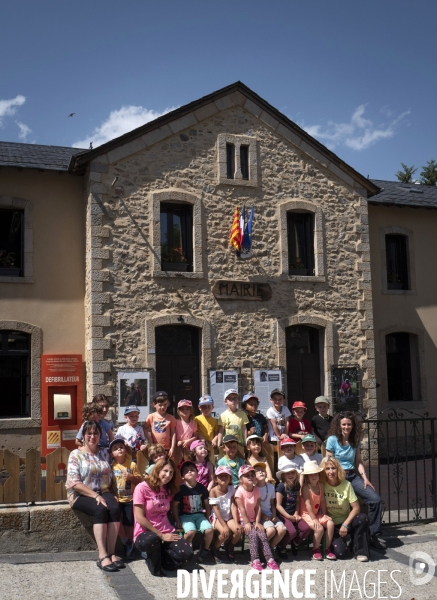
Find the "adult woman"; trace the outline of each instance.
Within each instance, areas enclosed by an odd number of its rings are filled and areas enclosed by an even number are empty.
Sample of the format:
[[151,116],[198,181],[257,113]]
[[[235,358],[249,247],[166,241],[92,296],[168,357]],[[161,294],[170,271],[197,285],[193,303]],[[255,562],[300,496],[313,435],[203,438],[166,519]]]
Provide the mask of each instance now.
[[124,562],[114,554],[117,537],[120,525],[120,513],[118,503],[109,490],[112,477],[112,470],[106,459],[107,455],[98,446],[101,435],[100,425],[95,421],[91,420],[85,422],[83,426],[83,435],[84,443],[82,447],[71,452],[68,461],[66,486],[69,503],[75,509],[93,517],[94,522],[93,529],[99,553],[98,567],[105,571],[115,571],[125,567]]
[[330,547],[338,559],[346,558],[347,547],[345,538],[349,534],[351,538],[351,548],[356,559],[362,562],[369,561],[368,533],[369,521],[367,515],[361,513],[358,500],[350,482],[345,479],[345,472],[336,458],[330,456],[324,458],[319,466],[323,469],[321,476],[324,486],[324,491],[327,514],[334,520],[334,537]]
[[344,471],[346,478],[351,484],[357,496],[365,501],[369,509],[370,543],[375,548],[386,549],[386,542],[379,537],[381,533],[382,503],[381,498],[367,477],[364,465],[361,458],[360,445],[362,434],[362,426],[357,416],[351,412],[339,412],[333,419],[326,444],[326,456],[333,456],[337,459]]
[[147,480],[139,484],[135,489],[133,498],[135,518],[134,535],[134,542],[137,549],[147,554],[147,565],[152,575],[159,576],[164,576],[163,568],[170,570],[175,570],[192,557],[193,553],[191,546],[177,534],[174,526],[170,524],[167,514],[170,508],[170,504],[177,489],[175,481],[176,475],[176,468],[174,462],[168,458],[162,458],[156,463]]

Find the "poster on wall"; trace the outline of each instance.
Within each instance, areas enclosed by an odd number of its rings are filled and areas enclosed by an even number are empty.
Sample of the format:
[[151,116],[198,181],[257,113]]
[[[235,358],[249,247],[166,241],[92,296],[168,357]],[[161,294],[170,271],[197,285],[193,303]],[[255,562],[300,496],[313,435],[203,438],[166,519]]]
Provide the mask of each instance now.
[[209,370],[209,393],[212,397],[214,401],[214,412],[222,413],[225,407],[224,402],[224,392],[229,389],[234,389],[239,390],[239,372],[235,370]]
[[264,368],[266,369],[258,369],[254,370],[254,392],[258,397],[260,403],[259,405],[259,409],[264,415],[266,412],[271,405],[270,396],[271,391],[277,388],[283,389],[283,372],[279,369],[273,369],[275,370]]
[[360,384],[359,368],[355,366],[353,367],[332,367],[332,377],[333,413],[344,411],[361,411]]
[[118,375],[119,392],[118,407],[118,422],[125,422],[124,413],[125,406],[136,405],[140,411],[140,415],[139,420],[142,422],[146,420],[150,410],[150,387],[151,371],[121,371]]

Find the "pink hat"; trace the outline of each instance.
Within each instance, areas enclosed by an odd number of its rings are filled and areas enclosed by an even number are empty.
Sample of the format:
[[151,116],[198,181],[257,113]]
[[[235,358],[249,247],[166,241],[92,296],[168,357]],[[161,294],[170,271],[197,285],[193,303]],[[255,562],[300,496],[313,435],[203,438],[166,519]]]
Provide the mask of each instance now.
[[192,407],[192,402],[189,400],[184,399],[180,400],[177,406],[177,408],[184,406]]
[[239,470],[239,477],[246,474],[251,471],[254,471],[254,466],[245,464],[241,466]]
[[220,466],[216,469],[215,474],[216,476],[222,474],[226,474],[232,477],[232,475],[230,467],[226,466]]
[[304,402],[300,401],[293,402],[292,409],[299,408],[304,408],[306,410],[307,408]]
[[190,451],[191,451],[200,446],[206,446],[205,441],[203,440],[194,440],[190,445]]
[[280,441],[280,446],[282,447],[286,445],[296,445],[296,441],[294,439],[290,438],[285,438]]

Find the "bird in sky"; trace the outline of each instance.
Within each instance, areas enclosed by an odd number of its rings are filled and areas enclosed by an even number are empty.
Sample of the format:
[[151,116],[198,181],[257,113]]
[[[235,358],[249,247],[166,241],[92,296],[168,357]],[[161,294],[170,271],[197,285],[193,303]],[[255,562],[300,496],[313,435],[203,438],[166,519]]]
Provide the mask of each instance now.
[[72,112],[74,113],[70,113],[68,116],[68,117],[72,117],[77,113]]

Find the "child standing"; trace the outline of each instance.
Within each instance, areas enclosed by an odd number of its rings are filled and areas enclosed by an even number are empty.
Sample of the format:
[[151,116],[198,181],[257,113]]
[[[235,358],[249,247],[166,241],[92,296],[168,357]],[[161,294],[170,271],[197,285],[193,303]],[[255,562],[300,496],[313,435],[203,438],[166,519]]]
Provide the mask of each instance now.
[[228,389],[224,395],[224,401],[227,406],[227,410],[222,413],[219,418],[219,429],[218,440],[220,446],[223,436],[232,435],[236,437],[240,446],[239,451],[240,449],[241,456],[244,456],[244,447],[246,443],[247,433],[246,426],[248,422],[247,414],[243,411],[238,409],[238,404],[239,398],[237,390],[233,389]]
[[109,401],[106,395],[102,394],[98,394],[93,397],[92,402],[100,406],[103,412],[102,417],[106,422],[107,420],[112,430],[114,427],[115,413],[114,409],[110,405]]
[[232,476],[232,483],[236,488],[239,484],[239,470],[244,463],[244,461],[241,457],[237,456],[238,446],[238,438],[232,435],[228,435],[223,438],[224,456],[218,460],[217,466],[226,466],[230,468]]
[[317,447],[316,444],[316,436],[313,434],[307,434],[302,440],[302,445],[305,453],[300,455],[305,462],[316,461],[319,466],[323,458],[322,454],[316,452]]
[[158,460],[166,457],[166,453],[164,447],[160,444],[148,444],[146,451],[146,458],[148,458],[149,462],[148,466],[145,473],[146,476],[150,474]]
[[193,461],[195,463],[197,470],[197,481],[208,488],[209,485],[213,478],[214,471],[213,466],[208,459],[208,451],[204,440],[196,440],[191,443],[190,448],[189,460]]
[[195,417],[195,421],[197,425],[198,433],[199,438],[205,440],[209,455],[209,460],[213,463],[215,458],[214,454],[214,450],[219,447],[218,436],[218,429],[219,427],[217,418],[211,416],[214,407],[214,403],[212,397],[208,395],[204,395],[199,400],[198,407],[201,414]]
[[253,393],[249,393],[244,395],[242,401],[242,408],[246,413],[248,418],[248,422],[246,426],[247,430],[247,435],[250,436],[255,435],[262,439],[263,443],[268,441],[268,425],[266,417],[262,413],[258,412],[259,400],[257,396]]
[[313,417],[311,421],[311,424],[318,443],[322,444],[327,438],[333,416],[329,414],[330,402],[328,397],[320,396],[315,399],[315,408],[318,414]]
[[127,455],[125,441],[121,438],[116,438],[110,442],[109,449],[113,459],[112,466],[112,490],[119,503],[120,511],[120,526],[119,535],[125,547],[126,556],[131,556],[134,547],[132,542],[133,536],[134,517],[133,508],[133,494],[136,485],[142,482],[143,480],[136,464]]
[[267,563],[267,568],[274,570],[279,570],[279,567],[275,561],[263,527],[261,521],[260,491],[255,485],[255,471],[251,465],[243,465],[239,470],[239,475],[240,485],[235,494],[235,500],[238,510],[240,523],[249,539],[251,562],[250,564],[251,568],[261,572],[263,568],[259,558],[259,544],[261,544],[263,553]]
[[176,419],[171,415],[166,412],[168,405],[168,394],[162,390],[155,393],[152,401],[152,405],[155,411],[150,414],[143,426],[144,432],[149,443],[158,443],[162,445],[171,459],[174,456],[176,447]]
[[139,417],[139,410],[137,406],[132,405],[126,407],[124,411],[124,415],[127,422],[126,424],[118,428],[117,433],[117,438],[123,438],[129,447],[134,451],[145,450],[147,446],[143,429],[138,423]]
[[93,420],[99,423],[101,430],[101,436],[99,446],[103,448],[109,448],[109,443],[115,438],[110,423],[103,419],[103,410],[99,404],[92,402],[92,403],[84,405],[82,409],[82,416],[83,422],[76,436],[76,446],[83,446],[83,426],[86,421]]
[[319,474],[323,469],[319,467],[315,461],[305,463],[303,472],[304,480],[300,501],[299,514],[307,523],[314,533],[314,542],[312,559],[319,561],[323,560],[323,556],[320,549],[320,545],[325,528],[326,530],[326,547],[325,554],[327,559],[332,560],[336,560],[336,556],[331,550],[330,546],[333,538],[334,530],[334,523],[331,517],[326,515],[326,506],[324,494],[324,487],[319,478]]
[[267,411],[270,443],[274,448],[274,470],[278,463],[278,454],[279,452],[278,443],[281,439],[288,438],[289,422],[291,414],[288,407],[284,406],[285,396],[284,392],[278,389],[275,389],[271,391],[270,399],[272,406]]
[[292,410],[294,417],[290,422],[289,429],[290,437],[298,442],[302,440],[307,433],[312,433],[312,428],[310,422],[306,419],[303,418],[307,409],[305,403],[299,401],[295,401],[292,406]]
[[[295,455],[296,441],[290,438],[286,438],[282,440],[280,444],[283,455],[279,458],[278,465],[278,470],[284,470],[290,467],[296,468],[299,472],[303,469],[304,463],[303,458],[299,455]],[[277,478],[279,479],[278,473]]]
[[266,481],[266,471],[264,463],[258,463],[254,465],[256,478],[256,485],[260,491],[261,523],[264,528],[271,547],[275,549],[287,532],[286,525],[277,517],[276,506],[276,496],[274,486]]
[[193,403],[189,400],[184,399],[179,401],[177,408],[179,419],[176,419],[176,451],[175,462],[177,466],[183,461],[188,459],[188,455],[191,443],[197,438],[197,425],[194,419],[192,404]]
[[267,479],[270,483],[275,483],[270,467],[265,457],[261,454],[262,450],[262,439],[254,434],[247,437],[247,448],[248,450],[247,463],[253,466],[259,463],[264,463]]
[[213,527],[219,531],[219,535],[215,544],[210,550],[216,563],[221,562],[219,554],[219,550],[222,543],[224,543],[227,560],[234,561],[234,545],[240,540],[242,533],[242,528],[238,521],[238,514],[234,498],[235,488],[231,483],[232,477],[231,471],[229,467],[219,466],[216,471],[214,478],[214,483],[209,495],[209,502],[212,509],[211,520]]
[[197,468],[194,462],[190,461],[185,461],[181,466],[180,470],[182,479],[184,483],[180,486],[180,490],[175,495],[172,504],[172,510],[177,529],[183,529],[184,533],[184,537],[187,542],[191,543],[196,532],[199,531],[204,534],[204,541],[199,552],[197,557],[200,562],[207,561],[210,557],[210,553],[209,548],[212,541],[214,532],[209,520],[210,514],[209,497],[208,490],[196,480],[197,476]]

